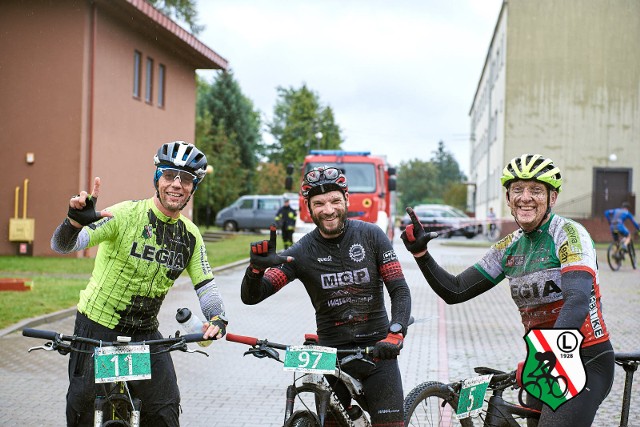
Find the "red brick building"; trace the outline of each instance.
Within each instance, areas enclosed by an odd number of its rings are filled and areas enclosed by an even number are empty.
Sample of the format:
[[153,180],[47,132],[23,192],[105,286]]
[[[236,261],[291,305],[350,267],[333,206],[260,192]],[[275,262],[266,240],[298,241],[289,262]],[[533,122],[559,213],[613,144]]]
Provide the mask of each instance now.
[[[65,216],[69,198],[83,189],[91,190],[93,177],[101,176],[102,185],[98,208],[105,207],[122,200],[146,198],[153,195],[153,155],[160,144],[173,140],[195,141],[196,69],[227,69],[227,61],[171,20],[142,0],[3,0],[0,5],[0,157],[3,167],[3,184],[0,188],[0,255],[17,254],[18,243],[9,239],[10,222],[13,217],[34,219],[33,244],[26,247],[35,255],[53,255],[49,243],[52,232]],[[192,211],[188,206],[184,212],[189,217]],[[28,191],[26,202],[24,196],[26,187]]]

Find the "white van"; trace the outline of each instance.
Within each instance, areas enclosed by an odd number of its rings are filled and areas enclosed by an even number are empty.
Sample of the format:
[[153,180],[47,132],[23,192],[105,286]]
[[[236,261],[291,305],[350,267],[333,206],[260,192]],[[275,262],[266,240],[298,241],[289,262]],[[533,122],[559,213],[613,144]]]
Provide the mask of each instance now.
[[216,216],[215,225],[222,228],[226,231],[252,230],[267,229],[274,223],[276,214],[282,205],[285,197],[282,195],[247,195],[241,197],[227,207],[221,210]]

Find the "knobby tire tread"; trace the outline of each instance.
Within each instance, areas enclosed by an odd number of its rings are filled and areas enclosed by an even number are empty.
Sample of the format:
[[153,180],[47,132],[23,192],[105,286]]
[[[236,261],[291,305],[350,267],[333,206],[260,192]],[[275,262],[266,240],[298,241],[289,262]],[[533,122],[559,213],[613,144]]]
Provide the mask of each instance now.
[[[456,420],[455,415],[457,408],[457,395],[454,396],[447,385],[443,383],[435,381],[430,381],[420,384],[410,391],[406,397],[404,402],[405,424],[407,427],[416,426],[454,426],[473,427],[474,425],[471,418]],[[450,407],[451,413],[451,422],[447,424],[434,423],[436,418],[431,418],[428,420],[420,420],[419,424],[412,422],[411,418],[424,401],[433,398],[438,399],[438,408],[442,409],[443,401]],[[440,414],[432,414],[431,417],[440,417]]]

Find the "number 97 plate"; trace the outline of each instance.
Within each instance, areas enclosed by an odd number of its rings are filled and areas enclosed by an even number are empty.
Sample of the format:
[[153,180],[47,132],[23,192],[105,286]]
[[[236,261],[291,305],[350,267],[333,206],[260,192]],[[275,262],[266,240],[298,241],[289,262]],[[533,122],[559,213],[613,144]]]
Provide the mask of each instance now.
[[291,346],[286,349],[284,364],[284,370],[308,373],[331,374],[335,373],[337,358],[337,352],[335,348],[319,346]]

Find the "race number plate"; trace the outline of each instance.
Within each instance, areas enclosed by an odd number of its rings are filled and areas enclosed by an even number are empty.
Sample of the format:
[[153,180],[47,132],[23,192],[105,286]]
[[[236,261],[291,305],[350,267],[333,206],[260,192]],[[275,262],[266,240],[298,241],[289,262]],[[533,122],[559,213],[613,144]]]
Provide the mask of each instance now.
[[120,381],[143,380],[151,378],[151,372],[150,353],[148,345],[136,345],[132,346],[124,345],[123,346],[101,347],[95,349],[94,357],[95,367],[95,383],[107,383]]
[[489,385],[492,375],[490,374],[467,379],[463,381],[463,385],[459,397],[458,405],[456,413],[456,418],[459,419],[476,416],[482,409],[485,394]]
[[287,348],[285,355],[284,366],[284,371],[294,371],[308,373],[335,374],[337,358],[337,352],[335,348],[316,346],[292,346]]

